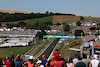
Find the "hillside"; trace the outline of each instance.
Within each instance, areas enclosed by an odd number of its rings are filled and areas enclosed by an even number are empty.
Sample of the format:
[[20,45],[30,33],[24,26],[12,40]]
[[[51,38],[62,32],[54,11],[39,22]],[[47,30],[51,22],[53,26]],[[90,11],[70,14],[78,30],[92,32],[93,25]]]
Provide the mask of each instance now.
[[[63,22],[67,23],[80,21],[80,16],[74,16],[62,15],[54,15],[53,18],[53,24],[60,23],[65,23]],[[91,20],[94,21],[100,21],[100,18],[96,17],[84,17],[84,21],[88,21],[91,22]]]
[[84,20],[87,21],[92,21],[90,20],[94,21],[92,20],[99,21],[100,21],[100,18],[96,17],[84,17]]
[[30,19],[28,22],[28,24],[35,24],[33,23],[38,21],[39,22],[44,22],[51,21],[52,23],[52,16],[47,16],[49,17],[44,17],[40,18]]
[[80,17],[78,16],[74,16],[62,15],[57,15],[53,16],[53,24],[60,23],[64,23],[64,22],[68,23],[72,22],[76,22],[80,20]]
[[[41,14],[35,13],[31,14],[30,12],[21,11],[11,10],[0,10],[0,12],[4,12],[2,13],[0,13],[0,21],[5,24],[8,23],[14,23],[15,24],[21,21],[25,22],[29,24],[35,24],[33,23],[38,21],[41,22],[51,21],[53,24],[61,23],[61,24],[65,22],[66,23],[68,23],[80,21],[80,16],[76,16],[71,14],[65,14],[57,13],[47,16],[45,14],[39,13]],[[93,20],[98,21],[100,21],[100,18],[96,17],[84,17],[84,21],[89,21],[90,23],[92,19],[93,22]],[[20,13],[26,13],[24,14],[18,14]],[[12,13],[16,13],[17,14],[12,14]],[[7,13],[8,11],[9,15]],[[5,13],[7,14],[2,14]]]
[[22,21],[28,24],[35,24],[33,23],[38,21],[39,22],[45,22],[49,21],[53,22],[52,17],[53,16],[51,16],[47,17],[39,18],[29,19],[17,21],[5,22],[0,22],[3,24],[10,23],[10,24],[14,23],[12,24],[17,24],[17,23]]
[[11,10],[0,10],[0,12],[12,14],[10,13],[21,13],[30,14],[30,12],[21,11]]

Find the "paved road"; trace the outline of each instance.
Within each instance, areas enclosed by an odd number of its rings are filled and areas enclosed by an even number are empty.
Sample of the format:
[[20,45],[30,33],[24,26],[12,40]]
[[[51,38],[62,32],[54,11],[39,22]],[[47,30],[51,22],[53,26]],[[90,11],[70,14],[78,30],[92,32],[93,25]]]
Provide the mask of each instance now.
[[46,55],[47,59],[48,58],[56,45],[59,40],[60,39],[55,39],[49,46],[49,47],[37,58],[42,59],[42,55]]
[[32,49],[33,50],[29,52],[29,53],[27,54],[32,56],[36,53],[35,52],[38,48],[42,46],[43,42],[41,39],[38,44],[33,45],[33,47],[34,47],[36,48]]

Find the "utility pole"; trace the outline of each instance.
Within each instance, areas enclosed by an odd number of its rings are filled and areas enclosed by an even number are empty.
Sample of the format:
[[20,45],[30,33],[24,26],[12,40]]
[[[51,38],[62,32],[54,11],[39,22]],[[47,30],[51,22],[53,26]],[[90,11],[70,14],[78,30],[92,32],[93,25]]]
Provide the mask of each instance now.
[[94,45],[92,45],[92,57],[94,54]]
[[80,47],[80,55],[82,59],[83,57],[83,43]]
[[94,46],[92,41],[90,44],[92,48],[92,57],[94,54]]

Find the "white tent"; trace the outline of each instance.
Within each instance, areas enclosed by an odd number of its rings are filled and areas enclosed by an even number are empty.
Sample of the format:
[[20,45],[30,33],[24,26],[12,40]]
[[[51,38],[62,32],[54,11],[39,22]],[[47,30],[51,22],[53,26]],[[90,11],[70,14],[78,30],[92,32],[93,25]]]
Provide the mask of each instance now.
[[17,43],[16,44],[16,45],[21,46],[25,46],[30,45],[26,42],[19,42]]
[[84,43],[84,47],[89,47],[89,43]]

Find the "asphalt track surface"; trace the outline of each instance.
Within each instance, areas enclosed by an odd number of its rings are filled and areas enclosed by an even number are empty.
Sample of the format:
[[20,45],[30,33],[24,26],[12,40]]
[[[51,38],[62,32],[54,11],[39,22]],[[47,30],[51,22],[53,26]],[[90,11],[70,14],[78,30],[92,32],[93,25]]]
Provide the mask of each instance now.
[[46,58],[48,58],[55,47],[57,43],[59,40],[60,39],[55,39],[49,46],[49,47],[37,58],[42,59],[42,55],[46,55]]

